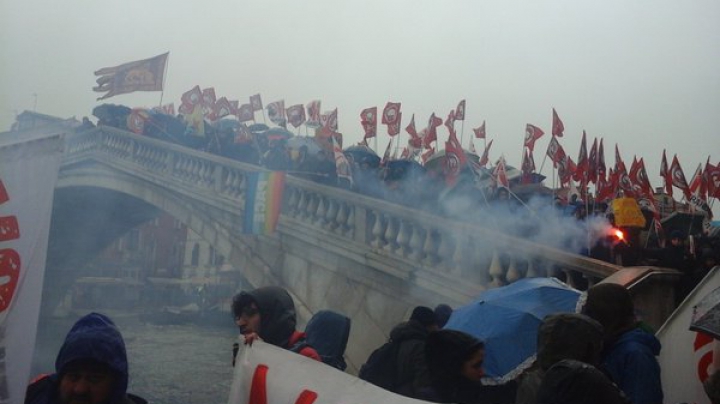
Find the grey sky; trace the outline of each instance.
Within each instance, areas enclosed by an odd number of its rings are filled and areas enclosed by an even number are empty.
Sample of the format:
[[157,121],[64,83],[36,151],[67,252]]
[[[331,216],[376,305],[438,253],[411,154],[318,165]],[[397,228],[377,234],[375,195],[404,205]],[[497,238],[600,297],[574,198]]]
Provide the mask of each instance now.
[[[182,93],[195,85],[215,87],[217,95],[244,101],[252,94],[261,92],[264,104],[283,98],[286,106],[321,99],[324,111],[338,107],[340,128],[348,145],[362,139],[359,112],[370,105],[382,108],[387,101],[402,102],[403,128],[415,112],[417,125],[422,128],[433,111],[444,118],[460,99],[468,99],[463,143],[466,147],[472,128],[486,120],[489,139],[495,139],[491,159],[504,153],[510,164],[519,165],[525,123],[539,125],[548,134],[536,144],[535,159],[539,169],[549,137],[552,106],[565,122],[566,134],[561,143],[575,160],[582,132],[605,139],[606,161],[612,165],[614,144],[618,142],[626,162],[635,154],[644,157],[653,186],[662,185],[658,172],[662,148],[678,155],[688,178],[710,154],[712,163],[720,160],[720,2],[714,0],[590,1],[565,0],[539,1],[499,0],[440,1],[416,0],[205,1],[0,0],[0,129],[8,129],[16,111],[33,108],[33,92],[38,94],[36,111],[64,117],[90,115],[99,94],[92,91],[97,69],[170,52],[163,102],[178,102]],[[135,93],[109,98],[107,102],[136,106],[155,106],[161,93]],[[387,142],[386,128],[381,124],[378,148],[383,149]],[[447,135],[443,128],[438,135],[443,142]]]

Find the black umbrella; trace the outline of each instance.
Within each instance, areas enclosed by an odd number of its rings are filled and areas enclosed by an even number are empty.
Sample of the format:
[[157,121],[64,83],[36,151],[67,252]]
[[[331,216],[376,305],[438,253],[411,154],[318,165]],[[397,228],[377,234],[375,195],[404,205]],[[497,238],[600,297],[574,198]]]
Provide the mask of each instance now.
[[701,300],[693,309],[693,315],[689,329],[692,331],[697,331],[709,334],[715,338],[720,339],[720,288],[716,288]]

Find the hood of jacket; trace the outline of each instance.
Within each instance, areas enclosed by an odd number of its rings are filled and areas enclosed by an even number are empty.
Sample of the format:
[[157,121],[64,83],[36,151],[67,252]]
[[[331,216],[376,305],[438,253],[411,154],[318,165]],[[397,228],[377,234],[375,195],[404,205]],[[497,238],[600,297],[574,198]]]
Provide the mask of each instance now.
[[393,328],[390,334],[390,338],[392,341],[401,342],[407,340],[412,340],[416,339],[425,340],[430,332],[423,325],[416,321],[411,320],[409,321],[400,323]]
[[112,403],[120,402],[124,399],[128,384],[128,363],[125,345],[121,333],[113,322],[107,316],[97,313],[90,313],[77,321],[68,333],[56,359],[55,366],[57,374],[61,377],[67,365],[75,360],[93,360],[105,364],[118,375],[117,383],[111,399]]
[[260,330],[259,335],[265,342],[285,348],[288,347],[290,337],[296,328],[296,312],[292,298],[286,290],[280,287],[272,286],[255,289],[249,293],[254,299],[259,311],[261,317],[260,322]]

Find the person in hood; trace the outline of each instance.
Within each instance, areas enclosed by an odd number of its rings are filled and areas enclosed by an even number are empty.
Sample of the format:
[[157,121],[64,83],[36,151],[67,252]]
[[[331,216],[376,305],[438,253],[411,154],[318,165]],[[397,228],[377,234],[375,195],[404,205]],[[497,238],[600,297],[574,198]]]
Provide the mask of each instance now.
[[507,404],[514,403],[518,383],[511,381],[505,384],[493,385],[485,385],[480,382],[484,376],[483,363],[485,356],[485,346],[483,342],[468,334],[461,331],[444,329],[432,333],[427,337],[425,345],[426,360],[430,377],[430,387],[423,390],[420,398],[424,400],[442,403],[475,404]]
[[126,392],[128,385],[128,361],[123,337],[117,327],[107,316],[97,313],[91,313],[79,319],[70,330],[56,358],[54,374],[41,376],[29,385],[26,394],[25,404],[143,404],[147,403],[144,399]]
[[413,311],[408,321],[399,324],[393,328],[390,334],[390,340],[399,344],[396,362],[397,366],[397,384],[396,393],[409,397],[418,397],[422,388],[429,386],[429,378],[425,356],[425,341],[430,332],[435,331],[439,329],[434,311],[426,306],[416,306]]
[[663,404],[663,394],[660,374],[661,370],[657,358],[661,349],[661,344],[655,336],[641,327],[634,314],[634,305],[629,291],[622,285],[610,283],[601,283],[588,289],[586,302],[583,309],[583,313],[599,322],[604,328],[603,338],[604,346],[601,357],[602,367],[633,404]]
[[245,344],[251,345],[254,340],[260,339],[268,343],[282,348],[291,350],[295,347],[300,347],[296,352],[302,355],[320,361],[320,357],[316,350],[307,344],[302,344],[305,338],[305,333],[296,330],[296,313],[293,299],[286,290],[280,287],[272,286],[266,286],[247,292],[242,292],[234,296],[232,306],[235,322],[240,329],[240,333],[245,336]]

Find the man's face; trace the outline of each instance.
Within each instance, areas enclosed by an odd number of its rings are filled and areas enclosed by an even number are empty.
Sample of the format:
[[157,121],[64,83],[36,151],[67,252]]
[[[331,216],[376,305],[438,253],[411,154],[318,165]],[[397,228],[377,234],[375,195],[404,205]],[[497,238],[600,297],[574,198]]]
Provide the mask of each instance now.
[[236,316],[235,319],[236,324],[240,329],[240,333],[243,334],[255,333],[259,334],[260,328],[260,320],[261,320],[259,311],[257,307],[253,302],[243,308],[241,311],[240,316]]
[[61,377],[59,387],[59,392],[61,403],[66,404],[103,404],[109,402],[112,393],[115,385],[115,375],[107,366],[93,362],[82,361],[69,364]]
[[470,358],[463,363],[461,370],[461,374],[466,378],[472,381],[480,381],[484,373],[482,367],[485,355],[485,349],[479,349],[474,352]]

